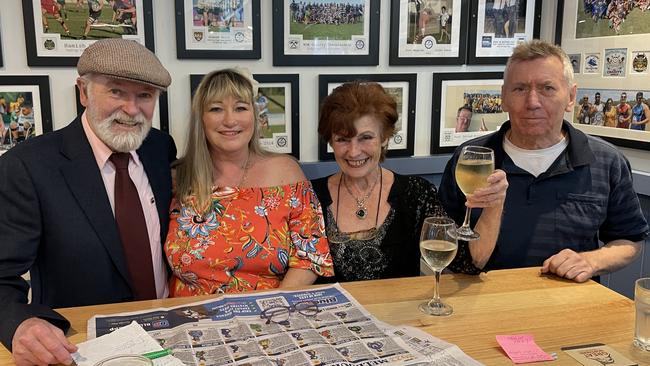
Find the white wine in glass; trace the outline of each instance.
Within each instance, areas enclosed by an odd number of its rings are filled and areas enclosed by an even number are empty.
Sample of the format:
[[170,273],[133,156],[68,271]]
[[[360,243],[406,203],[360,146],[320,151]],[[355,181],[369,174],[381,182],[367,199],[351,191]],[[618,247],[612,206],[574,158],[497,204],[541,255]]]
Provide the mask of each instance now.
[[[456,167],[455,175],[458,186],[465,195],[471,194],[477,189],[488,186],[487,179],[494,171],[494,153],[492,149],[485,147],[468,145],[462,148]],[[473,231],[470,227],[470,219],[471,209],[467,206],[464,222],[462,226],[451,233],[460,240],[476,240],[480,238],[480,234]]]
[[434,295],[432,299],[426,302],[422,303],[419,307],[422,312],[432,315],[442,316],[449,315],[453,312],[453,308],[449,305],[442,302],[439,295],[440,275],[443,269],[451,263],[455,256],[458,248],[457,239],[450,234],[450,231],[456,229],[456,224],[452,219],[444,217],[428,217],[424,221],[421,233],[420,244],[421,255],[425,261],[434,272],[435,280]]

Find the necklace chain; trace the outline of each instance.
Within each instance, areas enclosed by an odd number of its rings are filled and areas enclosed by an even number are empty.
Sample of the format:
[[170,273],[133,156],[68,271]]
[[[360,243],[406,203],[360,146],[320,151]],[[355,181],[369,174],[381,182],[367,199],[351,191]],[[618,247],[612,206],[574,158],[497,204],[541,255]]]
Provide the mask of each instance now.
[[[355,215],[360,219],[365,219],[367,216],[367,212],[368,210],[366,206],[366,201],[370,196],[374,190],[379,180],[378,176],[373,183],[370,189],[361,197],[357,197],[352,191],[348,185],[346,180],[343,180],[343,184],[350,196],[354,198],[356,202],[357,208]],[[341,172],[342,178],[346,175],[342,172]],[[381,170],[379,170],[379,174],[381,174]]]
[[237,187],[241,187],[246,181],[249,167],[249,163],[251,154],[249,150],[247,157],[247,158],[243,166],[243,173],[241,178],[238,184],[237,183]]

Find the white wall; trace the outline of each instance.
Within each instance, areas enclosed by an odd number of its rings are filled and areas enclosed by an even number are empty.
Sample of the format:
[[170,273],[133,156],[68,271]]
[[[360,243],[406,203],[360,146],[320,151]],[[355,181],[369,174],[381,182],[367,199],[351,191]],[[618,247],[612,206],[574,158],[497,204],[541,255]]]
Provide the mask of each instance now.
[[[170,131],[182,152],[185,142],[185,128],[189,113],[189,73],[206,73],[216,69],[237,65],[246,66],[256,73],[300,73],[300,108],[301,112],[300,129],[300,155],[303,162],[317,161],[317,136],[316,129],[318,98],[318,74],[405,73],[418,73],[418,87],[416,103],[416,127],[415,156],[429,156],[431,110],[432,72],[493,71],[502,71],[504,66],[394,66],[388,67],[389,26],[390,0],[381,0],[381,17],[379,66],[339,67],[272,67],[272,13],[271,0],[261,0],[262,60],[176,60],[174,7],[173,0],[153,0],[155,20],[154,26],[156,53],[172,75],[173,82],[169,89]],[[4,62],[4,68],[0,68],[0,75],[45,74],[50,76],[54,125],[55,130],[66,125],[76,116],[75,98],[72,86],[77,75],[75,68],[27,68],[21,0],[1,0],[0,15]],[[554,34],[556,1],[543,0],[541,38],[552,40]],[[627,149],[622,149],[630,159],[634,169],[650,173],[650,152]]]

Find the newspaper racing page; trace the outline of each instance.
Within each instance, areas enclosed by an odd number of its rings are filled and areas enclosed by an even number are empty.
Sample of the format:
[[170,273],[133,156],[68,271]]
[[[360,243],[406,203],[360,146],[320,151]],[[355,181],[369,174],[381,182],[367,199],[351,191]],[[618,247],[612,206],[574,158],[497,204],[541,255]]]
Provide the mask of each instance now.
[[376,319],[339,285],[297,291],[278,291],[239,295],[226,295],[218,299],[188,304],[176,307],[109,315],[96,315],[88,321],[88,339],[98,337],[137,321],[162,347],[171,349],[173,355],[187,365],[326,365],[342,366],[390,364],[413,365],[481,365],[462,352],[459,348],[411,327],[393,327]]

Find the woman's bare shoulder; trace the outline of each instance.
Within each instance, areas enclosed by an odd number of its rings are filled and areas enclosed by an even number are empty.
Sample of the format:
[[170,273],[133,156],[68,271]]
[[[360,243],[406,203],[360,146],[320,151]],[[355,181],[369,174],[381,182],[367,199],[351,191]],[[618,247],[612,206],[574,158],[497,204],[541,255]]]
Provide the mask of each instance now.
[[266,156],[260,159],[256,164],[259,165],[264,177],[263,180],[266,181],[266,186],[273,186],[290,184],[306,180],[305,176],[297,161],[292,156],[281,154],[273,154],[275,155]]

